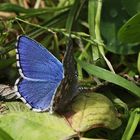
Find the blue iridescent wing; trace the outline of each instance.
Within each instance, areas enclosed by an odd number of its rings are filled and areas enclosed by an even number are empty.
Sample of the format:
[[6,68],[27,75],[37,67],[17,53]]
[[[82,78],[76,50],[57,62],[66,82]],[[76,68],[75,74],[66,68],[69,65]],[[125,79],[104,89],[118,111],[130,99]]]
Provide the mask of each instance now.
[[17,51],[17,65],[19,68],[19,72],[22,77],[27,78],[43,80],[50,81],[61,81],[61,80],[63,77],[63,66],[61,62],[56,58],[45,48],[40,44],[34,40],[33,40],[26,36],[19,36],[18,41],[16,47],[17,45],[16,53]]
[[41,81],[43,82],[32,81],[21,78],[19,78],[18,80],[17,78],[15,89],[17,91],[16,93],[25,104],[31,109],[38,112],[49,110],[49,108],[50,108],[53,97],[55,94],[55,90],[56,90],[58,85],[55,83],[45,82]]
[[36,111],[44,111],[49,109],[57,88],[63,78],[64,72],[62,63],[53,56],[47,49],[43,48],[40,44],[26,36],[20,36],[18,39],[16,53],[17,51],[17,65],[19,68],[19,72],[22,78],[20,78],[16,81],[15,86],[16,94],[25,102],[28,107],[32,108]]

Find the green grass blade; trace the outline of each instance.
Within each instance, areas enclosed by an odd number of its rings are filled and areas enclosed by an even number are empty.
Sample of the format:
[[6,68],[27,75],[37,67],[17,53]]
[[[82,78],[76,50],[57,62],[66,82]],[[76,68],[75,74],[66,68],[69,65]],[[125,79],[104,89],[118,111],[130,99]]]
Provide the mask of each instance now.
[[137,63],[137,68],[140,74],[140,53],[139,51]]
[[140,113],[140,108],[135,109],[132,113],[131,111],[131,113],[127,126],[121,140],[131,140],[137,126],[139,122],[140,118],[139,111]]
[[77,60],[78,62],[84,70],[86,70],[88,73],[93,75],[102,79],[110,82],[120,86],[132,92],[133,94],[134,95],[138,97],[140,97],[140,88],[138,86],[131,82],[118,75],[111,72],[107,70],[91,64],[78,60]]
[[92,40],[96,39],[95,32],[95,17],[96,13],[97,5],[95,0],[89,0],[88,5],[88,18],[89,30],[91,37],[91,39],[94,39]]
[[[61,24],[59,23],[63,21],[61,20],[65,20],[68,14],[69,10],[65,11],[64,11],[54,16],[48,21],[41,24],[41,26],[46,27],[55,26],[59,24]],[[46,33],[46,30],[41,28],[32,26],[31,31],[30,29],[27,33],[30,37],[34,38],[44,33],[45,31]],[[15,49],[15,40],[12,40],[12,41],[6,44],[5,43],[5,48],[0,49],[0,55],[5,54],[10,51],[14,49]]]
[[[88,20],[89,28],[90,38],[93,40],[97,39],[96,38],[95,27],[97,23],[95,23],[95,21],[97,9],[98,4],[97,1],[93,0],[89,0],[88,5]],[[97,61],[95,60],[99,59],[99,51],[97,46],[92,46],[92,56],[94,61]]]
[[2,3],[4,4],[0,4],[0,11],[12,12],[21,13],[26,13],[30,15],[30,16],[34,15],[32,16],[39,15],[42,13],[42,14],[45,13],[43,14],[48,13],[52,13],[62,10],[70,8],[68,7],[70,6],[62,7],[53,7],[41,8],[35,9],[31,8],[27,9],[18,5],[9,3]]
[[28,9],[26,9],[20,6],[14,4],[8,3],[2,3],[4,4],[0,4],[0,11],[12,12],[16,12],[17,14],[17,12],[26,13],[28,12]]
[[79,3],[81,1],[76,0],[71,9],[68,16],[66,23],[66,28],[69,34],[71,32],[73,21],[74,23],[75,16],[78,9]]

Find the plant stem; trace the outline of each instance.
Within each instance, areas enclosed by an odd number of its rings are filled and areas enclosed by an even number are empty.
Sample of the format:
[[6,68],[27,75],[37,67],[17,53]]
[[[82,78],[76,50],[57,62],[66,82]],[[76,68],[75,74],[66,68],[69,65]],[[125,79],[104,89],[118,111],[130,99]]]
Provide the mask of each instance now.
[[121,139],[122,140],[131,140],[131,139],[133,135],[140,120],[140,113],[139,115],[140,111],[140,108],[137,108],[132,112],[131,113],[127,126],[123,135]]
[[[97,10],[95,18],[95,32],[96,38],[99,42],[103,42],[101,37],[100,30],[100,22],[101,16],[102,4],[102,0],[98,0],[97,3],[98,1],[97,6]],[[100,53],[104,59],[110,70],[114,73],[115,73],[115,72],[109,60],[106,58],[104,50],[104,46],[103,48],[104,45],[98,44],[98,48]]]

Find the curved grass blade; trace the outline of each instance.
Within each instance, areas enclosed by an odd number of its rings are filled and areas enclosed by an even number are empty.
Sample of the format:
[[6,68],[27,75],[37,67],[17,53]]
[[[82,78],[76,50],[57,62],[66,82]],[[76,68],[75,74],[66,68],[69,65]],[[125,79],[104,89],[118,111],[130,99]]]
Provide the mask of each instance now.
[[25,13],[31,15],[29,17],[42,14],[45,13],[43,14],[48,13],[54,13],[54,12],[66,9],[70,8],[68,7],[70,6],[62,7],[54,7],[40,8],[36,9],[30,8],[27,9],[18,5],[9,3],[2,3],[4,4],[0,4],[0,11],[12,12],[19,13]]
[[140,120],[140,113],[139,115],[140,111],[140,108],[136,108],[133,112],[131,112],[129,120],[127,126],[123,135],[121,139],[122,140],[131,140],[133,135]]
[[132,92],[132,94],[138,97],[140,97],[140,87],[139,87],[130,81],[127,80],[122,77],[107,70],[91,64],[87,63],[83,61],[77,60],[78,62],[84,70],[88,72],[88,73],[93,75],[102,79],[110,82],[120,86]]
[[120,40],[121,41],[124,43],[140,43],[140,36],[139,38],[140,34],[140,23],[139,25],[140,19],[140,13],[139,13],[135,15],[126,22],[120,29],[118,33],[118,37]]
[[77,17],[80,12],[81,9],[85,1],[86,0],[82,1],[80,0],[78,1],[79,0],[75,1],[75,2],[72,7],[69,13],[66,24],[66,28],[69,34],[71,32],[72,26],[74,21]]

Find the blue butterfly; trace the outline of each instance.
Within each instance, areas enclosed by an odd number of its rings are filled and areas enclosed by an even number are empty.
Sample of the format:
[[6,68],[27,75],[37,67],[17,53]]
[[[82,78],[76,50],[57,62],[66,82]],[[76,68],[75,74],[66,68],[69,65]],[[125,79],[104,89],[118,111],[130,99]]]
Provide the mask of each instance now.
[[34,40],[26,36],[22,35],[18,37],[18,41],[16,45],[16,49],[17,67],[19,68],[19,72],[21,77],[16,80],[15,84],[15,88],[16,94],[29,108],[34,110],[35,111],[40,112],[50,110],[52,110],[53,104],[57,89],[60,85],[61,82],[64,77],[64,71],[63,64],[52,54],[45,48],[40,44]]

